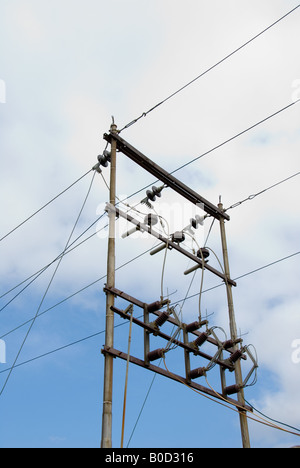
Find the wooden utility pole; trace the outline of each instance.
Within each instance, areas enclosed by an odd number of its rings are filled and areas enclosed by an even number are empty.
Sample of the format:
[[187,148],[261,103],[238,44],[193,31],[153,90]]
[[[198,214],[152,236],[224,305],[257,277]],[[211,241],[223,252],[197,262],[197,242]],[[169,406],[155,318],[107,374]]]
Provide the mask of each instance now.
[[[216,206],[149,159],[138,150],[121,138],[114,122],[108,134],[104,134],[104,138],[111,146],[110,202],[105,209],[109,214],[109,230],[107,272],[107,283],[104,289],[107,295],[106,306],[106,330],[105,345],[102,351],[105,358],[103,404],[102,435],[101,448],[112,448],[112,402],[113,380],[113,358],[120,358],[127,361],[127,366],[132,363],[169,378],[221,400],[225,399],[238,409],[239,413],[243,448],[250,448],[250,441],[247,417],[247,411],[252,411],[251,407],[245,405],[244,387],[257,366],[256,360],[252,358],[247,347],[240,348],[239,344],[242,340],[238,338],[233,303],[232,287],[236,287],[236,282],[230,278],[230,274],[225,227],[225,221],[230,219],[221,202]],[[164,304],[163,300],[148,304],[115,288],[115,227],[116,219],[121,217],[133,224],[136,230],[149,233],[161,242],[161,246],[150,254],[158,253],[164,248],[171,248],[184,255],[196,264],[196,268],[206,269],[223,280],[226,285],[231,339],[221,342],[213,331],[214,327],[208,329],[208,321],[196,322],[189,324],[180,323],[171,317],[169,312],[160,312]],[[117,149],[185,199],[197,206],[201,204],[201,209],[220,222],[220,226],[224,267],[224,271],[218,271],[207,263],[204,258],[183,248],[180,243],[165,237],[153,228],[149,223],[136,220],[130,214],[122,212],[116,205],[116,157]],[[144,329],[144,354],[143,359],[130,355],[114,348],[114,317],[115,313]],[[185,377],[169,372],[151,363],[163,356],[167,348],[150,350],[150,337],[158,336],[184,349],[185,355]],[[212,364],[220,365],[222,393],[217,393],[214,389],[198,384],[195,380],[202,377],[212,368]],[[142,309],[144,313],[144,321],[139,320],[128,313],[115,307],[115,297],[119,297]],[[165,334],[161,329],[166,321],[184,331],[184,342]],[[247,358],[247,353],[253,362],[253,367],[243,382],[241,360]],[[208,366],[191,369],[190,362],[191,353],[208,361]],[[226,388],[225,371],[235,372],[235,385]],[[214,355],[207,354],[201,347],[207,342],[218,348]],[[151,322],[149,318],[150,313],[157,315],[157,319]],[[229,398],[233,393],[237,393],[237,399]],[[124,417],[123,415],[122,444],[124,435]],[[229,352],[228,360],[222,356]],[[200,329],[205,325],[205,331]],[[124,402],[124,416],[126,399]]]
[[[228,306],[231,340],[235,343],[238,338],[233,301],[232,286],[227,279],[226,283]],[[225,222],[224,217],[220,217],[220,226],[222,247],[225,275],[228,280],[230,278],[230,274],[228,252],[225,228]],[[250,448],[250,441],[246,411],[238,408],[239,411],[242,441],[244,448]],[[241,366],[241,362],[238,360],[235,364],[235,372],[236,384],[240,389],[237,394],[240,405],[244,406],[245,404],[243,386],[243,382]],[[220,200],[218,207],[223,212],[223,205]]]
[[[103,404],[102,427],[102,433],[101,448],[112,448],[112,402],[113,380],[113,357],[105,354],[104,375]],[[116,232],[115,225],[116,220],[114,213],[109,213],[109,230],[108,247],[107,270],[107,288],[115,288],[115,237]],[[108,291],[106,299],[106,324],[105,345],[109,347],[113,347],[114,341],[114,313],[111,308],[114,306],[114,295]],[[112,138],[111,147],[111,162],[110,185],[110,204],[115,206],[116,202],[116,152],[117,148],[116,141]],[[110,130],[112,135],[117,133],[117,126],[113,123]]]

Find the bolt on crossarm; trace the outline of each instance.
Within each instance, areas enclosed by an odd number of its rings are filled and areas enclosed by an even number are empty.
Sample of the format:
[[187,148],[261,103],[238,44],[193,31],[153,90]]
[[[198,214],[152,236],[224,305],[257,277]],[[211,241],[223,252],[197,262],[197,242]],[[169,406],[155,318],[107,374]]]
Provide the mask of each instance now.
[[[112,448],[112,402],[113,380],[113,357],[105,353],[104,374],[103,401],[102,430],[101,448]],[[115,214],[112,212],[109,216],[109,230],[108,247],[107,270],[107,288],[115,288],[115,232],[116,230],[115,225],[116,221]],[[114,295],[108,291],[106,298],[106,320],[105,345],[109,347],[113,347],[114,341],[114,314],[111,309],[114,305]],[[116,202],[116,152],[117,148],[115,140],[112,138],[111,145],[111,157],[110,190],[110,204],[115,206]],[[110,130],[112,134],[117,133],[117,126],[113,123]]]
[[[234,308],[233,301],[232,286],[227,280],[226,283],[227,297],[228,305],[229,321],[230,327],[231,339],[235,344],[237,340],[237,331]],[[225,222],[224,217],[220,217],[220,226],[223,257],[225,274],[226,278],[230,278],[230,273],[228,252],[225,228]],[[239,412],[242,441],[244,448],[250,448],[250,441],[247,416],[246,412],[238,408]],[[236,384],[240,389],[237,395],[240,405],[245,407],[245,401],[244,397],[242,373],[240,360],[235,363],[235,374]],[[218,207],[223,212],[223,205],[220,200]],[[238,349],[236,344],[235,347]]]

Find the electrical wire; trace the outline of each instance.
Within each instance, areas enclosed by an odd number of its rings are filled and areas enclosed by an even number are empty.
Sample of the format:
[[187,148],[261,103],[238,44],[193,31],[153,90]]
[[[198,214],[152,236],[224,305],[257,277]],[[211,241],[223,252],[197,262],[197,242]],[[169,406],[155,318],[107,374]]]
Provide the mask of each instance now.
[[[243,411],[243,414],[248,418],[255,421],[275,429],[277,429],[291,434],[300,437],[300,432],[299,434],[294,432],[289,431],[277,425],[273,424],[269,422],[264,418],[256,414],[254,415],[259,419],[256,419],[250,416],[246,413],[245,412],[245,408],[239,405],[234,405],[238,408]],[[206,383],[215,394],[227,403],[232,404],[231,402],[221,395],[217,393],[215,389],[210,385],[208,381],[207,376],[205,376]],[[233,407],[231,409],[240,413],[238,409],[236,411]]]
[[[24,338],[18,351],[12,366],[4,383],[0,392],[1,397],[6,387],[12,372],[22,351],[22,350],[35,323],[47,294],[50,288],[56,274],[63,258],[63,255],[62,255],[53,273],[40,303],[38,307],[35,315]],[[94,173],[82,206],[70,234],[66,244],[65,249],[66,250],[72,237],[80,218],[86,203],[91,190],[95,175]]]
[[246,198],[238,202],[237,202],[226,209],[225,208],[224,212],[230,211],[228,210],[233,209],[241,205],[247,201],[251,201],[257,197],[258,196],[282,184],[294,178],[300,174],[300,171],[296,173],[272,185],[254,194],[250,195]]
[[[101,277],[91,283],[90,283],[74,293],[62,300],[57,303],[51,307],[40,313],[39,313],[37,317],[39,317],[50,311],[74,297],[84,291],[98,283],[103,280],[107,277],[107,273]],[[150,252],[153,248],[152,246],[151,248],[145,251],[116,268],[115,271],[118,271],[126,266],[139,259]],[[1,339],[14,332],[20,328],[33,321],[35,317],[31,317],[33,318],[29,319],[23,323],[13,329],[0,337],[0,339]]]
[[278,115],[292,107],[300,102],[300,100],[293,102],[284,107],[254,124],[242,131],[236,134],[232,137],[215,146],[215,147],[205,152],[199,156],[195,158],[184,164],[169,174],[173,174],[178,171],[197,161],[227,144],[233,141],[239,137],[243,135],[274,117]]
[[[255,273],[263,270],[270,267],[282,262],[283,261],[290,259],[300,254],[300,251],[299,251],[295,253],[277,260],[273,262],[246,273],[235,278],[232,280],[236,281],[243,278],[251,275]],[[220,287],[224,285],[224,282],[218,284],[203,291],[202,293],[205,293]],[[198,293],[195,294],[190,296],[184,299],[179,300],[174,303],[175,304],[182,302],[184,300],[188,300],[196,297],[200,294]],[[171,307],[174,304],[170,304]]]
[[[271,423],[266,420],[260,416],[255,414],[256,418],[252,417],[246,412],[245,407],[233,403],[225,398],[215,390],[209,383],[205,374],[205,378],[206,382],[210,389],[215,393],[217,398],[225,401],[225,404],[197,390],[190,386],[182,379],[180,379],[176,374],[176,380],[182,383],[186,386],[191,390],[202,396],[231,410],[240,414],[241,410],[247,418],[272,428],[280,430],[291,434],[300,437],[300,434],[293,432],[287,430],[281,427]],[[167,371],[170,375],[175,376],[168,368],[166,364],[165,357],[164,355],[163,359],[164,365]],[[237,409],[233,408],[233,404],[237,408]]]
[[[206,152],[194,159],[188,162],[171,172],[173,174],[178,171],[199,159],[219,148],[227,143],[231,141],[262,123],[274,116],[282,112],[298,102],[300,102],[296,101],[257,123],[242,132],[241,132],[220,144],[210,150]],[[16,230],[17,228],[21,226],[44,208],[78,182],[89,173],[92,171],[90,169],[89,171],[54,198],[27,219],[5,236],[0,239],[0,241]],[[275,187],[280,184],[289,180],[293,177],[297,176],[300,173],[297,173],[292,176],[283,180],[278,183],[271,186],[254,195],[251,195],[246,199],[233,205],[226,210],[228,210],[236,207],[248,200],[251,200],[257,196]],[[152,183],[129,196],[128,199],[134,196],[149,187],[154,183]],[[103,177],[106,186],[107,184]]]
[[[1,299],[31,279],[33,279],[7,303],[0,309],[0,313],[2,311],[11,303],[25,290],[43,273],[54,263],[60,260],[61,256],[64,256],[76,249],[81,245],[105,229],[108,225],[104,226],[100,229],[95,231],[92,235],[83,240],[72,248],[73,245],[87,232],[107,214],[105,212],[100,216],[87,228],[71,243],[68,245],[67,249],[60,254],[53,260],[48,264],[12,288],[1,295],[0,298]],[[107,185],[105,179],[103,178],[105,185]],[[93,173],[96,174],[96,172]]]
[[[205,152],[191,160],[185,163],[169,173],[172,175],[195,162],[219,149],[229,143],[269,120],[287,110],[296,104],[300,102],[300,98],[299,100],[291,103],[259,121],[249,127],[220,143],[209,150]],[[148,185],[144,187],[133,193],[125,199],[129,199],[137,195],[159,181],[160,180],[155,180]]]
[[96,223],[104,217],[107,213],[104,213],[94,222],[79,236],[68,246],[66,250],[61,253],[51,262],[38,271],[27,278],[0,296],[0,299],[4,297],[32,278],[34,278],[12,298],[3,306],[1,307],[0,312],[1,312],[9,305],[23,292],[35,281],[52,265],[58,261],[64,256],[70,253],[84,243],[96,235],[106,227],[105,226],[88,237],[72,248],[71,247]]
[[219,61],[205,71],[170,95],[147,111],[148,112],[143,112],[140,116],[130,122],[121,129],[119,133],[130,127],[135,124],[141,119],[165,103],[178,94],[201,78],[221,64],[251,43],[268,31],[284,19],[286,18],[298,9],[300,5],[298,5],[288,12],[266,28],[259,33],[254,36],[249,40],[243,44]]
[[260,411],[256,408],[250,403],[245,399],[244,399],[247,405],[249,406],[255,411],[261,415],[265,418],[268,419],[273,422],[278,424],[283,425],[289,428],[299,432],[300,434],[300,429],[282,422],[274,419],[266,415]]
[[44,209],[66,192],[80,181],[89,174],[92,170],[91,168],[89,171],[88,171],[68,187],[61,192],[49,201],[39,209],[22,222],[9,232],[1,238],[0,237],[0,242],[6,238],[27,222]]
[[[251,275],[264,269],[268,268],[284,261],[292,258],[300,254],[300,251],[277,260],[273,262],[263,266],[244,274],[234,278],[235,281]],[[66,298],[56,304],[55,305],[39,314],[38,316],[42,315],[65,302],[89,288],[106,278],[106,273],[105,275],[89,284]],[[121,269],[150,252],[154,248],[152,247],[116,268],[116,272]],[[197,297],[200,293],[197,293],[190,296],[188,296],[173,303],[169,304],[170,307],[174,306],[187,300]],[[33,320],[33,318],[31,318],[14,329],[7,333],[1,336],[0,339],[15,331]],[[201,292],[203,294],[220,287],[224,285],[224,283],[220,283]]]

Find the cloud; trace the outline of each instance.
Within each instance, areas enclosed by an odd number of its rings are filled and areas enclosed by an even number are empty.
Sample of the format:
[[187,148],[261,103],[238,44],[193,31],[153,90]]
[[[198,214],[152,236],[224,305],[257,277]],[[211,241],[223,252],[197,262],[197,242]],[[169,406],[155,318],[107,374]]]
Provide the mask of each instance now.
[[[1,36],[6,46],[6,57],[1,58],[2,73],[9,92],[8,102],[1,107],[1,205],[2,217],[1,232],[7,232],[94,165],[105,146],[102,135],[109,130],[112,114],[120,128],[149,109],[221,59],[294,6],[296,2],[251,2],[246,6],[236,1],[207,5],[189,0],[183,4],[167,1],[161,2],[114,2],[114,14],[104,2],[53,2],[47,5],[34,1],[7,6]],[[295,100],[300,72],[295,56],[298,13],[294,13],[264,35],[148,115],[120,135],[167,170],[171,171],[204,153]],[[240,280],[234,294],[238,327],[257,348],[263,376],[252,399],[260,409],[279,419],[299,426],[297,407],[298,368],[291,360],[291,343],[298,338],[298,259],[294,258]],[[216,205],[220,194],[226,208],[299,171],[299,109],[296,105],[174,174]],[[297,193],[299,180],[295,178],[229,211],[232,220],[226,224],[232,277],[236,277],[299,250]],[[1,270],[4,290],[54,259],[63,249],[86,193],[90,179],[86,178],[72,190],[8,238],[1,246]],[[71,293],[105,274],[107,241],[96,237],[64,258],[50,293],[49,301]],[[161,253],[154,257],[147,254],[131,265],[117,272],[117,286],[135,296],[157,300],[160,295],[163,257]],[[168,253],[164,281],[165,291],[176,292],[171,298],[175,301],[184,297],[192,279],[183,275],[190,263],[174,251]],[[128,195],[153,182],[153,178],[118,153],[118,195]],[[228,328],[225,288],[203,294],[203,313],[213,313],[210,322]],[[96,219],[98,206],[108,199],[107,188],[98,174],[77,231],[77,236]],[[154,245],[154,239],[119,239],[117,243],[117,265],[122,264]],[[219,230],[215,222],[207,244],[221,257]],[[198,316],[198,298],[188,301],[184,316],[190,319]],[[178,199],[166,189],[160,203],[177,203]],[[32,298],[44,291],[49,277],[38,283]],[[205,289],[214,286],[220,280],[205,274]],[[201,279],[198,273],[189,294],[199,293]],[[133,205],[145,197],[144,191],[128,200]],[[264,386],[270,375],[276,384],[274,389]],[[176,229],[187,222],[181,215],[176,218]],[[282,444],[283,437],[271,437],[270,444]],[[84,306],[91,306],[94,320],[94,303],[83,299]],[[197,242],[203,242],[203,232],[197,231]],[[212,254],[210,261],[213,266],[220,268]],[[211,222],[207,219],[204,230],[207,235]],[[109,183],[109,168],[102,172]]]

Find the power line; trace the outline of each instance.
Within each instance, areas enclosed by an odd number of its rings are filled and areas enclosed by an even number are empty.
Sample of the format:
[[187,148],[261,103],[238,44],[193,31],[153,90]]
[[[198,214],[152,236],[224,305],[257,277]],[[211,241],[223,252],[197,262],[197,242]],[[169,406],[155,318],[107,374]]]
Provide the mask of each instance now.
[[[282,258],[270,263],[241,275],[232,279],[235,281],[251,275],[258,272],[275,265],[284,261],[292,258],[300,254],[300,250],[298,252]],[[191,299],[196,297],[199,296],[199,292],[195,294],[190,296],[183,299],[177,301],[169,305],[172,306],[181,302],[185,300]],[[220,283],[203,291],[202,290],[202,294],[223,286],[226,283]]]
[[289,428],[297,431],[300,432],[300,429],[299,429],[295,427],[282,422],[274,419],[266,415],[260,411],[256,408],[250,403],[245,399],[245,402],[255,411],[260,414],[264,417],[275,423],[280,424]]
[[[205,152],[191,160],[187,162],[170,172],[171,175],[186,167],[217,150],[241,136],[247,133],[262,124],[292,107],[296,104],[300,102],[299,100],[289,104],[282,108],[259,121],[220,143],[209,150]],[[127,197],[129,199],[137,195],[148,188],[154,184],[159,181],[157,179],[146,186],[138,190]]]
[[213,148],[193,159],[176,169],[172,172],[169,173],[172,174],[184,168],[198,160],[211,153],[225,145],[241,136],[265,122],[278,115],[288,109],[292,107],[296,104],[300,102],[300,100],[293,102],[284,107],[254,124],[242,131],[236,134],[232,137],[224,141]]
[[[264,189],[254,195],[252,195],[245,199],[232,205],[226,210],[232,209],[240,205],[246,201],[251,200],[258,196],[275,187],[297,176],[300,172],[299,172],[284,179],[283,180]],[[299,254],[300,252],[296,252],[296,253],[278,260],[274,262],[235,278],[237,280],[271,266],[276,265],[275,264],[293,257]],[[58,305],[76,295],[100,281],[106,277],[106,274],[104,276],[95,281],[57,304]],[[151,248],[117,268],[116,271],[124,267],[147,253],[153,249]],[[41,272],[45,271],[47,268],[64,255],[70,252],[70,250],[59,256],[52,262],[41,270],[35,274],[36,275]],[[28,323],[34,319],[30,319],[10,332],[2,336],[1,338],[23,326]],[[85,242],[98,233],[98,230],[96,232],[83,241],[72,249],[73,250],[83,243]],[[95,221],[91,226],[82,233],[68,248],[72,246],[77,240],[95,224]],[[202,292],[207,292],[223,285],[222,283]],[[17,294],[11,301],[3,307],[0,311],[15,299],[25,288]],[[193,298],[199,296],[199,293],[188,297],[184,300]],[[54,305],[52,308],[48,309],[40,314],[39,316],[45,313],[55,307]],[[29,279],[34,275],[32,275],[17,286],[14,289]],[[212,223],[207,237],[209,236],[213,224]],[[1,296],[2,297],[13,290],[8,291],[8,292]],[[96,220],[96,222],[104,216],[103,214],[101,217]],[[30,282],[26,287],[30,285],[33,282]],[[184,301],[181,300],[176,302],[178,303]],[[105,228],[105,225],[101,230]]]
[[[96,280],[77,291],[39,314],[37,317],[39,317],[74,297],[84,291],[106,278],[106,274]],[[298,252],[282,258],[263,266],[234,278],[235,281],[251,275],[269,267],[273,266],[281,262],[292,258],[300,254],[300,250]],[[116,268],[116,272],[129,264],[145,255],[151,251],[154,247],[150,247],[152,248],[147,250]],[[34,320],[34,318],[31,318],[14,329],[1,336],[0,335],[0,339],[2,339],[8,335],[12,333],[18,329]],[[183,299],[174,302],[169,305],[170,307],[192,298],[198,297],[200,293],[196,293],[195,295],[188,296]],[[201,294],[203,294],[212,290],[220,287],[224,285],[224,282],[202,291]]]
[[69,186],[49,201],[39,209],[22,222],[9,232],[1,238],[0,237],[0,242],[6,238],[27,222],[44,209],[66,192],[80,181],[89,174],[92,170],[91,168],[90,170],[83,175]]
[[255,194],[250,195],[246,198],[232,205],[224,211],[226,211],[235,208],[247,201],[251,201],[252,200],[258,196],[276,187],[286,182],[299,175],[300,173],[300,172],[298,172],[294,174],[270,186],[260,191]]
[[[62,300],[57,303],[51,307],[42,312],[38,314],[36,318],[40,317],[41,316],[69,300],[82,292],[96,284],[105,279],[107,275],[106,274],[101,277],[91,283],[90,283],[74,293]],[[121,265],[114,270],[117,271],[121,269],[150,252],[153,248],[152,246],[151,248],[147,250],[126,262]],[[0,337],[0,339],[1,339],[14,332],[20,328],[33,321],[35,317],[31,317],[33,318],[29,319],[15,328]]]
[[87,231],[104,217],[107,213],[103,213],[103,214],[78,236],[73,242],[69,244],[67,248],[52,261],[38,271],[31,275],[21,282],[12,288],[1,295],[0,299],[4,297],[26,282],[32,278],[34,278],[7,303],[0,309],[0,313],[1,312],[26,289],[43,273],[52,265],[56,262],[60,260],[64,256],[65,256],[73,251],[103,230],[106,226],[105,226],[91,235],[89,236],[73,247],[72,247]]
[[205,71],[170,95],[147,111],[143,113],[138,117],[130,122],[121,129],[119,133],[135,124],[141,119],[159,107],[178,94],[188,87],[211,71],[231,57],[241,50],[254,41],[269,30],[298,9],[300,5],[298,5],[287,13],[256,35],[229,54],[212,66]]
[[[203,153],[197,157],[189,161],[181,166],[170,172],[171,175],[175,173],[193,163],[207,155],[224,146],[230,142],[234,140],[272,118],[290,108],[294,105],[300,102],[300,99],[284,107],[242,131],[236,134],[230,138],[215,146],[209,150]],[[11,234],[45,208],[81,180],[94,169],[91,169],[78,179],[72,184],[59,194],[43,206],[29,217],[0,239],[0,242]],[[140,193],[155,183],[155,181],[144,187],[135,192],[126,198],[128,199]],[[96,219],[95,223],[98,221]]]
[[[63,255],[62,255],[57,266],[56,267],[54,272],[52,275],[38,308],[29,328],[22,342],[15,359],[7,377],[4,383],[0,392],[0,396],[2,395],[10,377],[25,344],[35,322],[39,314],[41,308],[48,292],[50,288],[56,274],[63,258]],[[68,239],[64,251],[66,250],[72,237],[80,218],[86,203],[91,190],[92,186],[96,173],[94,172],[93,176],[83,203],[76,220]]]

